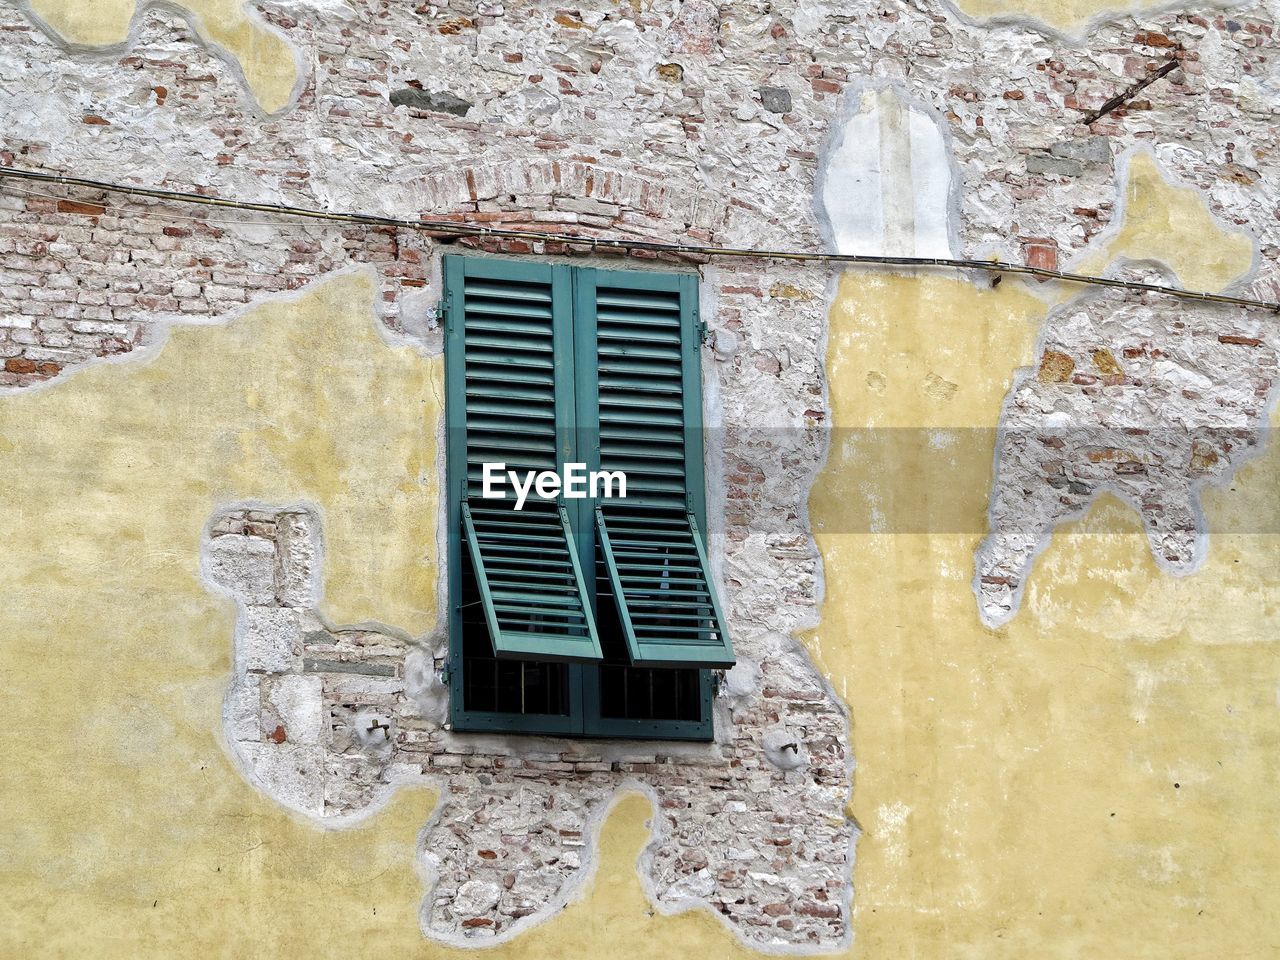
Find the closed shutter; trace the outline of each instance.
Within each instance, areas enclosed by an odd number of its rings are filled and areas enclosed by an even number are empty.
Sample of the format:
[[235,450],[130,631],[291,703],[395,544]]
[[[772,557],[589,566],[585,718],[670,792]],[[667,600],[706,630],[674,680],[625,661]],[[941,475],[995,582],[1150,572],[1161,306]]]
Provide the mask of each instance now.
[[[626,473],[626,499],[597,499],[594,518],[602,554],[632,663],[647,666],[725,668],[736,662],[709,570],[700,523],[703,516],[703,443],[695,277],[582,270],[578,277],[575,307],[579,356],[578,384],[580,421],[596,420],[599,450],[593,451],[591,468]],[[584,349],[592,353],[595,364],[582,362]]]
[[505,486],[506,499],[483,498],[483,463],[503,463],[523,477],[527,471],[559,470],[572,445],[575,409],[572,377],[571,280],[568,268],[529,263],[448,257],[445,262],[448,313],[450,514],[450,527],[464,538],[495,656],[561,660],[601,660],[601,650],[581,565],[564,507],[532,494],[518,512],[512,488]]

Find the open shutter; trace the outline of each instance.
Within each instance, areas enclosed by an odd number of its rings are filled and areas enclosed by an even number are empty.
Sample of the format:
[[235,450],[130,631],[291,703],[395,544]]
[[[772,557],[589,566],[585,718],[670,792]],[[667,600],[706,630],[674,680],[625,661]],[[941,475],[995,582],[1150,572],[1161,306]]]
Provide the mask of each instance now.
[[[633,665],[726,668],[736,662],[710,572],[700,525],[704,511],[701,400],[695,277],[583,270],[579,277],[575,315],[579,334],[593,343],[597,369],[585,403],[598,416],[599,446],[595,469],[626,472],[626,499],[598,499],[594,519],[603,558]],[[584,373],[579,371],[580,408]]]
[[560,660],[601,660],[601,650],[577,550],[563,506],[531,496],[518,512],[510,488],[505,499],[483,498],[483,463],[501,463],[518,472],[560,469],[562,444],[572,439],[574,411],[570,312],[571,282],[567,268],[519,262],[447,257],[446,275],[449,303],[450,371],[449,437],[451,465],[465,465],[465,476],[450,475],[450,524],[464,539],[496,656]]

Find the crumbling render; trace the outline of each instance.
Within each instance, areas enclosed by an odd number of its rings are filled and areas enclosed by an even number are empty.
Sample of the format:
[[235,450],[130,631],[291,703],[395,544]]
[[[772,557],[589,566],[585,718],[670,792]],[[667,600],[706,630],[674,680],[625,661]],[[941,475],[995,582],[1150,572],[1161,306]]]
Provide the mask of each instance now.
[[850,775],[845,715],[816,672],[795,670],[796,660],[739,663],[717,702],[717,741],[711,744],[611,743],[452,734],[446,728],[445,689],[440,679],[443,649],[379,627],[333,627],[320,614],[321,521],[313,509],[244,505],[215,514],[203,542],[202,564],[206,582],[238,604],[233,677],[224,702],[224,726],[229,748],[248,779],[277,801],[321,824],[343,824],[376,810],[400,784],[431,782],[442,794],[417,852],[428,886],[421,913],[422,928],[429,937],[458,944],[511,936],[552,913],[582,884],[599,827],[612,796],[625,787],[641,788],[655,803],[654,836],[643,857],[642,873],[657,908],[670,912],[697,905],[714,910],[753,946],[828,951],[847,943],[854,826],[845,813]]
[[1057,524],[1080,516],[1103,491],[1113,493],[1132,505],[1142,517],[1155,561],[1175,575],[1193,572],[1206,555],[1208,535],[1199,497],[1205,485],[1226,482],[1244,460],[1259,453],[1265,442],[1266,415],[1277,397],[1277,348],[1268,314],[1221,307],[1189,314],[1175,305],[1138,301],[1108,292],[1076,299],[1051,313],[1045,324],[1037,369],[1021,372],[1005,403],[998,442],[988,536],[978,550],[976,584],[983,621],[993,626],[1006,622],[1017,610],[1031,567]]

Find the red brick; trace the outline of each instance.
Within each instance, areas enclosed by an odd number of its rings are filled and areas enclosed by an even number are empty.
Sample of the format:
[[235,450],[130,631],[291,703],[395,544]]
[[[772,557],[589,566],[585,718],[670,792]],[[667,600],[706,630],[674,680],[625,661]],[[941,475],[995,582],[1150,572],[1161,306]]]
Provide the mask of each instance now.
[[57,210],[61,213],[68,213],[81,214],[93,216],[98,216],[105,213],[105,207],[102,205],[70,200],[59,200],[57,203]]
[[795,909],[795,913],[799,915],[826,918],[839,918],[841,914],[839,906],[831,904],[807,903],[801,903]]
[[1058,250],[1056,244],[1034,243],[1023,246],[1024,260],[1027,265],[1034,268],[1048,270],[1058,270]]

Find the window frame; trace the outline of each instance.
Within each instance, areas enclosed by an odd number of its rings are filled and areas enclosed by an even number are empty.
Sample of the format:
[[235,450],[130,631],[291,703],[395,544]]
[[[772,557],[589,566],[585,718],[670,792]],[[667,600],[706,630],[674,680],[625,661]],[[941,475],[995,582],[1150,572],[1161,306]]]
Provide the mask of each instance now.
[[[705,456],[698,275],[681,272],[620,271],[492,257],[447,255],[443,258],[444,356],[446,392],[446,499],[449,639],[447,667],[451,729],[461,732],[500,732],[555,736],[706,741],[713,739],[713,670],[697,668],[700,715],[699,720],[650,720],[602,716],[600,671],[609,663],[566,663],[568,714],[522,714],[466,708],[461,603],[465,546],[462,519],[467,470],[465,424],[466,398],[464,341],[465,324],[460,297],[466,277],[546,283],[552,286],[554,363],[573,374],[556,382],[558,462],[586,462],[588,471],[599,468],[599,452],[577,450],[585,412],[595,396],[597,343],[594,323],[579,322],[579,317],[594,317],[594,303],[586,304],[600,279],[634,289],[679,292],[686,431],[685,465],[688,506],[701,529],[706,530]],[[560,501],[568,512],[593,610],[598,610],[595,500],[585,498]],[[598,422],[593,410],[585,427]],[[563,391],[571,391],[566,407]]]

